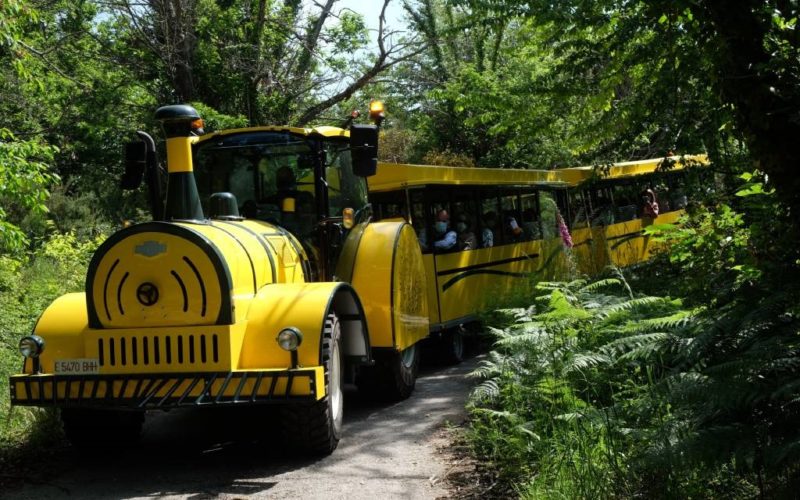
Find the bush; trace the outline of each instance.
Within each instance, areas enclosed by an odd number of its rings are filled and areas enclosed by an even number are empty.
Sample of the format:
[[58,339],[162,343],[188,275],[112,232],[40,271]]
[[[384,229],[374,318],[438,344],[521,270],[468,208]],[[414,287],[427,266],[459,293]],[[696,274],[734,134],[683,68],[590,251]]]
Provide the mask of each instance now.
[[54,412],[26,407],[10,408],[8,376],[20,371],[22,360],[17,349],[19,338],[32,330],[37,318],[55,298],[65,293],[83,290],[86,268],[93,252],[104,238],[101,234],[90,240],[79,240],[74,233],[55,233],[27,260],[16,259],[0,255],[0,414],[9,417],[0,428],[0,460],[14,453],[26,444],[56,440],[61,438],[54,416]]
[[746,174],[744,186],[728,197],[719,196],[707,210],[695,210],[679,226],[655,228],[655,234],[670,251],[632,272],[652,293],[677,292],[683,301],[645,295],[634,297],[627,282],[619,277],[594,282],[540,283],[527,308],[516,310],[496,332],[496,349],[476,374],[485,379],[474,394],[472,436],[476,452],[498,467],[501,480],[521,488],[524,497],[628,496],[718,498],[793,497],[800,480],[800,352],[800,253],[788,214],[763,187],[757,174]]
[[[472,395],[470,436],[476,453],[496,469],[501,483],[519,490],[524,498],[690,497],[748,496],[757,491],[752,468],[742,467],[737,457],[720,448],[711,448],[716,460],[703,460],[701,444],[694,439],[703,428],[698,418],[702,409],[697,401],[689,402],[685,389],[704,375],[699,367],[686,364],[709,323],[706,310],[685,308],[680,301],[650,296],[634,296],[624,279],[616,277],[590,282],[579,280],[568,283],[540,283],[531,307],[506,311],[512,324],[493,331],[497,338],[495,349],[474,374],[483,380]],[[712,401],[701,382],[696,384],[696,394]]]

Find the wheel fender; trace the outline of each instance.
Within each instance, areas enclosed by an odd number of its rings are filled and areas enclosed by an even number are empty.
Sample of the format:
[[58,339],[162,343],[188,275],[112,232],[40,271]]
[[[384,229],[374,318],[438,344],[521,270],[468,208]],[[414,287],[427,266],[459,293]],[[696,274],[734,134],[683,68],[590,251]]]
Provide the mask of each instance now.
[[[52,373],[54,369],[54,359],[77,359],[85,357],[86,349],[84,340],[89,329],[86,305],[86,294],[81,292],[65,294],[58,298],[48,306],[37,321],[32,333],[42,337],[45,342],[45,347],[40,357],[40,369],[46,373]],[[32,369],[30,360],[25,361],[26,372]]]
[[429,335],[429,325],[425,273],[420,246],[413,228],[405,222],[378,222],[358,226],[346,243],[336,274],[342,279],[349,280],[362,299],[369,329],[371,345],[375,347],[387,347],[402,350]]
[[293,327],[302,331],[303,339],[297,351],[299,366],[319,366],[321,362],[321,339],[327,315],[335,311],[339,319],[341,330],[342,354],[349,359],[362,363],[370,363],[370,340],[361,302],[355,290],[347,283],[323,282],[310,283],[274,284],[262,288],[249,308],[239,362],[239,369],[284,368],[292,366],[292,354],[280,348],[276,340],[278,333],[285,328]]

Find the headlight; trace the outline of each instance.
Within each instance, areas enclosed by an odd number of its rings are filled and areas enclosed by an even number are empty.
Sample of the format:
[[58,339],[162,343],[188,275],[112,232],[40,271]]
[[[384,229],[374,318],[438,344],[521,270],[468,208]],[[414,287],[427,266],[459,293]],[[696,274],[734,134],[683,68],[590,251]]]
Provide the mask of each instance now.
[[37,358],[44,349],[44,339],[37,335],[30,335],[21,339],[19,343],[19,351],[25,358]]
[[302,342],[302,334],[300,330],[294,327],[289,327],[280,331],[276,339],[277,342],[281,348],[287,351],[295,351]]

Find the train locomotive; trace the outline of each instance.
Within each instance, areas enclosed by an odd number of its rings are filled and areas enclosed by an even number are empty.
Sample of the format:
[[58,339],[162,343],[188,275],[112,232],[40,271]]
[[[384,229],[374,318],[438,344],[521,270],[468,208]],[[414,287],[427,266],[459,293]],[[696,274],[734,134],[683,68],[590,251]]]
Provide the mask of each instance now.
[[125,185],[131,189],[146,180],[154,220],[119,229],[98,248],[90,262],[84,291],[60,296],[42,314],[31,333],[20,340],[23,370],[10,377],[11,404],[58,407],[68,439],[81,446],[130,442],[139,435],[146,412],[181,407],[273,405],[291,445],[304,453],[331,454],[342,435],[343,384],[352,383],[377,397],[403,399],[413,391],[419,362],[418,342],[429,334],[424,264],[414,230],[403,221],[372,222],[365,181],[376,169],[378,132],[384,110],[377,103],[370,108],[375,124],[348,124],[347,128],[258,127],[205,133],[199,113],[188,105],[160,107],[156,114],[166,136],[166,190],[162,190],[155,143],[146,133],[127,150]]

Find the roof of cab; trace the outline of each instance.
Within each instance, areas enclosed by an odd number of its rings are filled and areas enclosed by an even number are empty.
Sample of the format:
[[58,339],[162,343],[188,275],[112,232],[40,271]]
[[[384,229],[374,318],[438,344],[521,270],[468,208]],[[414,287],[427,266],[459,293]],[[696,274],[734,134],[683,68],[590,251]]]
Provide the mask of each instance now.
[[251,127],[221,130],[202,135],[198,137],[197,142],[203,142],[212,138],[242,133],[261,132],[284,132],[307,137],[314,136],[322,136],[326,138],[349,138],[349,130],[343,129],[338,127],[326,126],[307,128],[284,126],[261,126],[257,127]]

